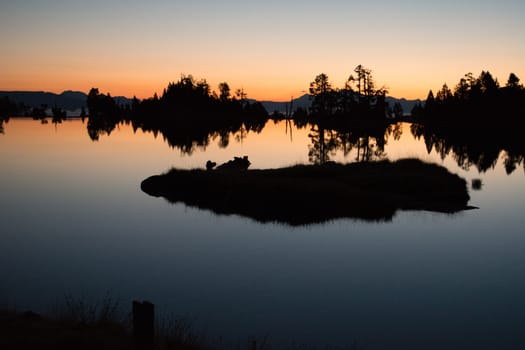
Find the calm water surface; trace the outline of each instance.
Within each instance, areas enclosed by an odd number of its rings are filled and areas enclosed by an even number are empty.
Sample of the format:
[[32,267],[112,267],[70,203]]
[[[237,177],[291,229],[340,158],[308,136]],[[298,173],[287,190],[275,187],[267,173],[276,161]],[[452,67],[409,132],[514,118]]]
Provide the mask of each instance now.
[[[243,343],[251,336],[265,337],[275,344],[303,343],[321,345],[353,345],[365,349],[516,349],[525,347],[525,176],[522,163],[510,176],[506,174],[501,160],[488,172],[460,168],[451,156],[442,159],[435,151],[428,153],[423,140],[414,140],[406,123],[400,139],[389,138],[383,155],[391,159],[415,157],[442,164],[468,181],[482,179],[482,190],[470,190],[471,204],[480,208],[454,215],[423,212],[399,212],[390,223],[340,220],[319,225],[300,227],[258,223],[239,216],[221,216],[148,196],[140,190],[140,182],[147,177],[164,172],[173,166],[184,168],[203,167],[208,158],[221,163],[235,156],[249,155],[253,168],[269,168],[308,162],[309,129],[299,129],[270,121],[262,132],[231,135],[229,147],[219,148],[217,139],[187,155],[169,147],[162,139],[125,125],[92,143],[81,120],[67,121],[57,126],[27,119],[10,119],[0,137],[0,276],[0,304],[20,309],[47,310],[64,303],[66,294],[99,301],[108,292],[127,307],[134,298],[154,301],[161,316],[170,314],[190,316],[199,330]],[[347,163],[355,159],[357,153],[337,151],[330,158]]]

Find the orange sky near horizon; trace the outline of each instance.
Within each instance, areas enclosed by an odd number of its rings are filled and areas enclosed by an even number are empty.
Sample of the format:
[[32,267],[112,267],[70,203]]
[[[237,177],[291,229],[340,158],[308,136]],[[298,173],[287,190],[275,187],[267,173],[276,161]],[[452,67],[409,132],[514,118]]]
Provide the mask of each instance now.
[[[436,91],[446,82],[452,89],[464,74],[471,72],[476,76],[483,70],[489,70],[503,86],[511,72],[525,80],[525,4],[519,1],[506,1],[495,4],[489,1],[480,1],[470,5],[448,0],[439,3],[407,0],[393,3],[383,0],[372,5],[353,1],[342,3],[330,0],[323,3],[269,0],[263,3],[226,1],[220,3],[204,0],[189,3],[160,1],[154,5],[134,0],[124,2],[113,0],[110,6],[101,0],[95,0],[88,6],[79,1],[52,0],[46,1],[27,0],[23,4],[0,0],[0,43],[4,49],[0,59],[0,90],[47,91],[59,93],[65,90],[88,91],[93,87],[111,95],[144,98],[161,93],[168,83],[179,79],[182,74],[191,74],[197,79],[206,79],[214,91],[222,81],[227,81],[233,91],[242,87],[251,99],[283,101],[303,95],[317,74],[326,72],[334,87],[341,87],[357,65],[361,64],[372,70],[377,87],[386,86],[390,96],[409,99],[426,98],[429,89]],[[361,16],[362,12],[373,16]]]

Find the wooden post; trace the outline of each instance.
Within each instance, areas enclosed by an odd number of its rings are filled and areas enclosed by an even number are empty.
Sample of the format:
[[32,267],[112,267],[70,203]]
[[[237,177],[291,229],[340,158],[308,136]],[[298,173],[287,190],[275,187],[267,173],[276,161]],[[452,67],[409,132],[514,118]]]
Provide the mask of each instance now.
[[141,302],[137,301],[133,301],[132,307],[133,321],[133,334],[135,339],[138,344],[145,346],[153,344],[154,338],[154,304],[147,301]]

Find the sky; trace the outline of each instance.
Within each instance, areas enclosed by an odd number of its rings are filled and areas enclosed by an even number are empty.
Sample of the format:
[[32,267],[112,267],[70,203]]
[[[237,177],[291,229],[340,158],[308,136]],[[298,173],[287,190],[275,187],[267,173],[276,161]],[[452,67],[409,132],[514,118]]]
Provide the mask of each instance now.
[[64,90],[88,91],[93,87],[116,96],[146,98],[161,92],[169,83],[180,79],[181,74],[191,74],[198,80],[205,79],[215,91],[220,82],[228,82],[232,90],[243,88],[251,99],[283,101],[304,94],[317,74],[324,73],[328,75],[334,87],[341,87],[357,65],[361,64],[370,69],[378,87],[385,86],[391,96],[412,99],[426,97],[429,89],[438,90],[445,82],[452,88],[465,73],[472,72],[477,77],[482,70],[489,70],[503,85],[512,71],[525,82],[525,0],[483,0],[398,1],[270,0],[261,1],[167,0],[148,1],[126,0],[32,0],[14,1],[0,0],[0,90],[20,90],[60,92]]

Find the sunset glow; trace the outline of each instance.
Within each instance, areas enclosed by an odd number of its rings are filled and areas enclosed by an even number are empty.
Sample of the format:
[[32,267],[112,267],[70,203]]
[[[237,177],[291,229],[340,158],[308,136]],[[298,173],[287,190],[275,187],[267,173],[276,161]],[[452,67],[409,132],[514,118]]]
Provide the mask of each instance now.
[[0,1],[0,44],[3,49],[0,58],[0,90],[41,90],[55,92],[66,90],[88,91],[92,87],[117,95],[148,97],[161,92],[169,82],[178,80],[181,74],[191,74],[198,79],[206,79],[215,90],[219,82],[226,81],[234,89],[243,88],[251,98],[262,100],[284,100],[304,94],[313,78],[321,72],[328,74],[334,86],[341,87],[358,63],[372,69],[377,85],[387,87],[391,96],[410,98],[425,98],[429,89],[437,89],[445,82],[452,88],[464,74],[470,72],[477,76],[483,70],[488,70],[504,85],[510,72],[525,80],[525,2],[516,0],[499,2],[485,1],[472,2],[444,1],[377,1],[369,4],[353,1],[272,1],[259,2],[222,1],[160,1],[153,3],[137,1],[94,1],[88,2],[56,0],[44,1],[31,0],[22,2]]

